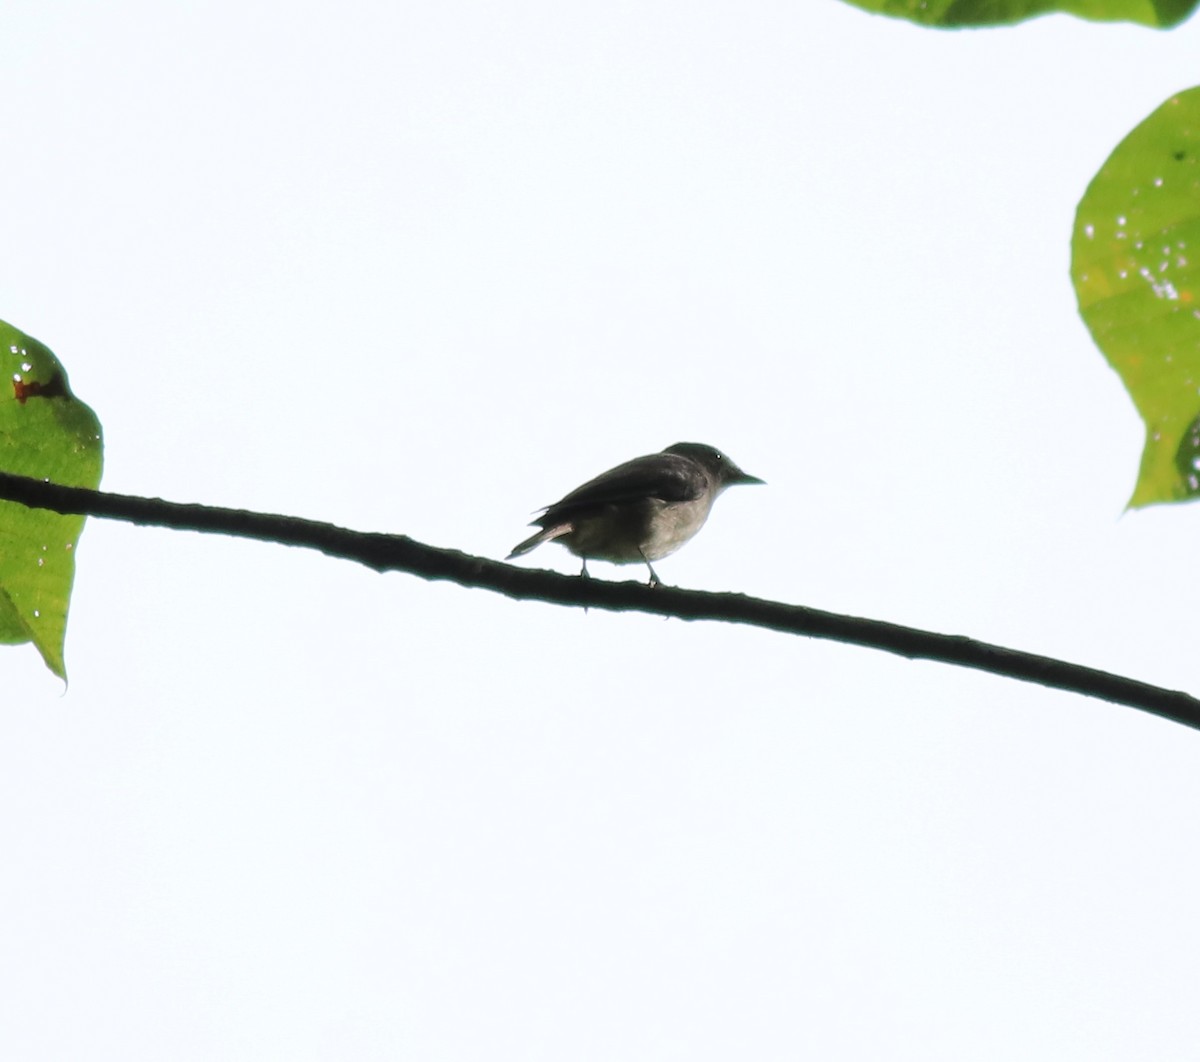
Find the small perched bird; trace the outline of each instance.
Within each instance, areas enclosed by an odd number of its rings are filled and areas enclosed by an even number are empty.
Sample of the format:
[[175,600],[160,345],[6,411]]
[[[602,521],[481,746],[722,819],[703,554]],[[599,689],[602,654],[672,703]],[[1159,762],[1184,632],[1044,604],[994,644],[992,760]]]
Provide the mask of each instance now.
[[547,508],[532,524],[541,530],[512,549],[507,560],[525,554],[546,541],[557,541],[583,560],[582,576],[587,578],[587,559],[599,559],[618,564],[644,562],[650,571],[650,586],[660,584],[651,562],[670,555],[692,538],[703,526],[716,498],[727,487],[740,484],[760,484],[764,481],[742,471],[733,461],[711,446],[695,443],[676,443],[662,452],[635,458],[592,479]]

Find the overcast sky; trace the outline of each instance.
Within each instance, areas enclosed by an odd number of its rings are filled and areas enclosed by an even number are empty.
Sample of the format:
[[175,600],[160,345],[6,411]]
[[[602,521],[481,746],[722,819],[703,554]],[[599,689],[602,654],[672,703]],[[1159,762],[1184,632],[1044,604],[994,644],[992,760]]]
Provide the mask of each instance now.
[[[105,426],[108,489],[310,516],[500,558],[523,536],[532,511],[618,461],[688,439],[718,445],[769,486],[728,492],[700,537],[656,568],[668,584],[748,593],[1008,644],[1198,693],[1193,506],[1122,514],[1137,471],[1142,426],[1077,316],[1067,261],[1075,203],[1113,146],[1171,93],[1196,84],[1200,23],[1167,34],[1049,17],[1006,32],[930,33],[828,0],[757,3],[17,3],[2,12],[1,316],[51,346]],[[0,650],[0,1053],[7,1059],[1080,1059],[1193,1059],[1200,1041],[1200,734],[1130,710],[951,668],[741,628],[559,609],[362,569],[294,549],[91,521],[79,547],[65,693],[29,646]],[[520,561],[575,573],[577,560],[550,545]],[[594,564],[597,577],[643,579],[641,571]]]

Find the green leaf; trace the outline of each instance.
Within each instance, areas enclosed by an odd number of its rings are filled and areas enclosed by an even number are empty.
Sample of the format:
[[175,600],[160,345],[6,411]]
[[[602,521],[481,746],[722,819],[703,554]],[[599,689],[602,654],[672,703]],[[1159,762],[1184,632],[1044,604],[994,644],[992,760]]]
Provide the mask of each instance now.
[[[47,346],[0,320],[0,358],[5,359],[7,384],[0,391],[0,469],[71,486],[98,487],[102,469],[102,442],[99,422],[90,408],[72,396],[63,367]],[[51,671],[66,679],[63,650],[76,547],[84,522],[83,516],[66,516],[0,501],[0,643],[17,644],[32,641]]]
[[1078,207],[1073,231],[1071,273],[1081,314],[1099,348],[1124,383],[1147,429],[1138,482],[1128,505],[1134,507],[1189,498],[1200,493],[1200,87],[1173,96],[1132,131],[1114,150],[1088,187]]
[[1186,19],[1196,7],[1198,0],[845,0],[869,12],[905,19],[923,25],[944,28],[996,26],[1013,24],[1045,14],[1063,13],[1094,21],[1128,21],[1158,28],[1171,28]]

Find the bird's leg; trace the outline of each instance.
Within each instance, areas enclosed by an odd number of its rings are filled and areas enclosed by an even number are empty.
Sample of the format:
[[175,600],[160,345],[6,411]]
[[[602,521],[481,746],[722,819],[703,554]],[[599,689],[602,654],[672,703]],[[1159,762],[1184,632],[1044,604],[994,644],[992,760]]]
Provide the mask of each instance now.
[[661,581],[654,570],[644,552],[639,547],[639,552],[642,556],[650,573],[650,579],[648,585],[652,588],[662,585]]
[[[587,569],[586,558],[582,558],[582,567],[580,577],[582,579],[590,581],[590,575]],[[585,615],[589,612],[588,606],[585,605],[583,610]]]

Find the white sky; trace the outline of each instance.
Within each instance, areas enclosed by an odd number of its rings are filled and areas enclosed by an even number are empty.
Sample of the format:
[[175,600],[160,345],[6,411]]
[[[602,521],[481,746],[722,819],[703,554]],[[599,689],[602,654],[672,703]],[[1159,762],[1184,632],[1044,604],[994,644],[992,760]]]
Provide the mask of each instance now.
[[[745,592],[1001,642],[1197,692],[1193,507],[1121,515],[1137,471],[1141,425],[1074,312],[1067,251],[1075,202],[1113,145],[1172,92],[1196,84],[1200,22],[1169,34],[1050,18],[1009,31],[936,35],[825,0],[766,3],[78,4],[9,0],[1,16],[1,316],[54,348],[106,427],[109,489],[312,516],[499,557],[524,535],[530,512],[616,462],[685,439],[718,444],[770,486],[729,493],[698,540],[657,567],[671,584]],[[948,668],[746,629],[569,611],[385,575],[280,547],[92,521],[80,547],[65,696],[29,646],[0,652],[0,1053],[7,1059],[1194,1059],[1200,1042],[1200,734],[1129,710]],[[573,573],[575,558],[548,546],[526,560]]]

